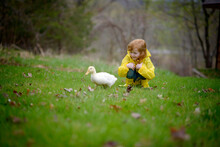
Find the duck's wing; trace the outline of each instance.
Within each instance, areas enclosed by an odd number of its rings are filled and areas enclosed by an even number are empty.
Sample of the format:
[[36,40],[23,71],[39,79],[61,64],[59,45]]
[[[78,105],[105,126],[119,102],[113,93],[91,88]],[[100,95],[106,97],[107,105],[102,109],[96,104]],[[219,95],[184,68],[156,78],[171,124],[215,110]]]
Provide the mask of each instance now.
[[112,85],[114,84],[117,79],[115,76],[105,72],[99,72],[101,73],[97,73],[97,75],[101,80],[102,78],[102,80],[105,84]]

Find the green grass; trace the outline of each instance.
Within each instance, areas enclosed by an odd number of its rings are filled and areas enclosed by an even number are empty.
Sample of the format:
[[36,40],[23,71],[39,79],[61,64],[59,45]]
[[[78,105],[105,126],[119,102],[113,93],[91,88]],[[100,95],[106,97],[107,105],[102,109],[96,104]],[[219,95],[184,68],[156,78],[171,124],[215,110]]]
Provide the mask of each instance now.
[[[128,96],[122,95],[126,92],[126,88],[117,86],[124,83],[124,78],[117,77],[117,66],[108,65],[103,62],[93,61],[88,61],[80,55],[75,56],[53,57],[42,57],[22,58],[18,56],[17,52],[13,52],[9,53],[1,50],[0,61],[0,146],[99,146],[116,144],[119,146],[208,146],[220,146],[220,79],[206,79],[190,77],[180,77],[168,71],[156,69],[156,78],[149,83],[153,89],[146,89],[138,87],[134,87]],[[88,86],[95,87],[90,80],[90,76],[84,76],[89,65],[94,65],[97,71],[105,71],[115,75],[118,79],[113,87],[105,89],[101,87],[97,87],[93,92],[88,91]],[[188,134],[191,139],[176,139],[172,137],[171,128],[178,128],[185,127],[185,135]],[[132,117],[133,112],[142,115],[139,119]],[[23,73],[32,73],[32,77],[28,78],[23,77]],[[66,92],[63,88],[73,88],[72,92]],[[196,108],[200,108],[200,113],[196,114],[194,112]],[[14,90],[23,94],[21,96],[17,96]]]
[[199,69],[199,71],[206,75],[208,78],[215,78],[218,79],[216,78],[220,79],[220,70],[216,69]]

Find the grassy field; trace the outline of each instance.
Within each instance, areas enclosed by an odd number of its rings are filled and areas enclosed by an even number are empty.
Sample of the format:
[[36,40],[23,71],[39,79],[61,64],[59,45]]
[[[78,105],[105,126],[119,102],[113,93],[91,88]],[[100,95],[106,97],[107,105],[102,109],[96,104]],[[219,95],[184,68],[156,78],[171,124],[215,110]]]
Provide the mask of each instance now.
[[[126,95],[126,88],[118,86],[124,83],[124,79],[117,76],[117,66],[108,65],[103,62],[93,61],[89,61],[79,55],[75,56],[44,57],[32,56],[24,56],[18,52],[7,52],[1,50],[0,61],[0,146],[74,146],[78,147],[83,146],[103,146],[107,147],[120,146],[128,147],[133,146],[141,147],[148,146],[220,146],[220,79],[206,79],[191,77],[180,77],[168,71],[156,69],[156,77],[149,83],[151,87],[146,89],[139,87],[133,87],[130,93]],[[94,65],[97,71],[105,71],[115,75],[118,79],[112,88],[107,88],[97,87],[94,91],[88,90],[88,87],[95,88],[95,86],[90,80],[90,76],[84,75],[89,65]],[[71,92],[66,91],[65,88],[73,88]]]

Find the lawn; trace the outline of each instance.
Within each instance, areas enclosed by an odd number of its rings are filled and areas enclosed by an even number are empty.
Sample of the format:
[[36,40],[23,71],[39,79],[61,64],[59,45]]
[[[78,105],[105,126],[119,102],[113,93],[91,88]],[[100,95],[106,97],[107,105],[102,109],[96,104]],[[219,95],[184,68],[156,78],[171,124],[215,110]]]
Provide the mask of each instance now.
[[[19,51],[8,51],[0,50],[0,146],[74,146],[78,147],[83,146],[107,146],[111,147],[116,146],[122,146],[126,147],[133,146],[205,146],[220,146],[220,79],[207,79],[191,77],[180,77],[168,71],[156,68],[156,77],[149,83],[151,88],[132,87],[131,93],[126,93],[126,87],[118,87],[124,83],[124,78],[120,78],[117,74],[117,66],[109,65],[104,62],[96,61],[90,61],[81,55],[69,56],[44,57],[34,56],[23,56]],[[96,87],[90,80],[90,76],[84,76],[89,65],[95,65],[97,72],[105,71],[115,75],[118,79],[114,85],[110,88]],[[70,88],[74,89],[69,92]]]

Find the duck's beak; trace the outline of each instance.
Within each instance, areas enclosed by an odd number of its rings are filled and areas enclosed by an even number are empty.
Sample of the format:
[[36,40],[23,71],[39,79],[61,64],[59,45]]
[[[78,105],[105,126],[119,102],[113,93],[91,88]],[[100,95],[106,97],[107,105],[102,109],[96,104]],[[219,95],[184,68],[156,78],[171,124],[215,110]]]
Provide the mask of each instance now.
[[90,71],[88,69],[87,72],[86,71],[85,75],[88,75]]

